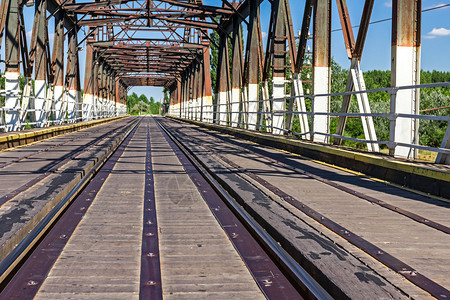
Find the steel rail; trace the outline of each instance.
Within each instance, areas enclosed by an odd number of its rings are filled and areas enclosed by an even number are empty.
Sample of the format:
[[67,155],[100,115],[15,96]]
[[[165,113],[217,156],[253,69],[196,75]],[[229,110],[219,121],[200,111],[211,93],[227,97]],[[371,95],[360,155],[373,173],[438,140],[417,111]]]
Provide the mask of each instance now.
[[[252,172],[245,169],[219,154],[210,148],[205,147],[204,143],[200,145],[199,141],[193,141],[198,145],[207,151],[214,153],[216,157],[220,159],[237,171],[248,176],[305,214],[365,252],[411,282],[440,300],[450,296],[450,291],[417,271],[412,267],[363,238],[351,231],[335,222],[319,212],[313,209],[299,200],[283,191]],[[413,214],[409,216],[407,215],[408,211],[397,212],[426,225],[428,220],[417,215]],[[441,228],[440,224],[433,222],[435,226],[429,225],[431,227],[447,233],[448,228]],[[362,193],[351,193],[358,197],[362,196]],[[366,198],[367,201],[374,200],[372,197]],[[305,171],[303,174],[308,176],[311,174]],[[380,203],[372,202],[389,209]],[[340,188],[342,190],[348,189],[344,187],[344,189]],[[322,179],[320,181],[325,183]]]
[[[21,193],[36,185],[38,183],[55,172],[62,166],[79,156],[85,153],[106,139],[115,130],[113,129],[103,134],[92,141],[82,146],[82,148],[74,153],[70,153],[64,156],[62,160],[47,169],[40,175],[32,179],[16,189],[0,197],[0,207],[14,198]],[[0,170],[2,166],[1,165]]]
[[333,299],[324,288],[319,285],[278,243],[277,241],[273,239],[261,225],[255,221],[247,211],[233,198],[225,190],[213,177],[202,163],[196,159],[192,151],[190,150],[165,127],[161,122],[157,121],[157,123],[160,127],[178,147],[189,160],[226,203],[255,235],[258,240],[263,244],[267,251],[268,251],[277,258],[282,267],[293,277],[292,279],[301,287],[306,287],[311,294],[316,299]]
[[70,191],[67,195],[60,200],[56,205],[25,237],[0,263],[0,278],[1,286],[10,274],[22,261],[32,249],[36,246],[39,241],[49,230],[65,210],[73,201],[83,189],[117,150],[134,129],[136,129],[140,122],[140,120],[129,125],[129,128],[123,135],[112,149],[110,149],[109,153],[102,158]]

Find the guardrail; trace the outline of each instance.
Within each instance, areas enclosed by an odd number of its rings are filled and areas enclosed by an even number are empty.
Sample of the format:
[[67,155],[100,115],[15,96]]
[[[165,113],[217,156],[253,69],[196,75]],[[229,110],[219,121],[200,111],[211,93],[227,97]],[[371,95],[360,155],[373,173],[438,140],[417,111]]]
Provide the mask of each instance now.
[[[169,114],[178,117],[200,121],[248,129],[252,127],[260,131],[272,132],[276,131],[283,134],[298,136],[299,138],[313,141],[315,136],[319,135],[329,137],[361,143],[371,144],[384,145],[389,149],[389,154],[393,156],[395,152],[395,147],[407,147],[412,150],[426,150],[439,153],[445,155],[450,155],[450,149],[442,147],[432,147],[419,144],[418,130],[416,129],[413,143],[404,143],[395,140],[396,122],[401,118],[415,120],[417,128],[419,120],[442,121],[449,122],[449,127],[444,138],[444,145],[447,138],[450,139],[450,116],[442,116],[398,113],[395,106],[397,95],[399,91],[406,90],[416,90],[425,88],[450,87],[450,82],[373,89],[367,90],[338,93],[293,96],[252,101],[243,101],[238,104],[245,109],[238,111],[232,111],[231,108],[237,104],[230,102],[219,104],[207,105],[203,105],[197,101],[190,101],[169,109]],[[353,113],[319,112],[314,112],[314,105],[311,105],[311,111],[288,110],[282,111],[273,111],[272,109],[274,102],[301,99],[310,99],[312,103],[317,97],[329,97],[375,93],[376,92],[387,92],[390,96],[390,108],[388,112],[368,113]],[[384,140],[364,139],[325,132],[314,131],[315,116],[342,117],[342,116],[351,117],[356,117],[360,118],[369,117],[386,118],[389,122],[389,140]],[[280,116],[292,118],[296,116],[307,115],[310,130],[299,132],[294,131],[290,128],[284,128],[274,125],[274,117]],[[250,103],[256,103],[256,106],[260,106],[263,110],[250,112],[247,109]],[[250,123],[248,119],[254,119],[259,121]],[[416,151],[412,151],[415,159],[417,154]],[[260,116],[250,118],[249,115]]]
[[[126,107],[115,107],[114,102],[111,101],[103,103],[99,98],[97,105],[82,103],[77,100],[73,101],[68,101],[69,96],[66,90],[62,97],[66,98],[60,102],[61,109],[55,109],[55,99],[51,98],[46,98],[31,96],[26,96],[19,93],[8,92],[4,90],[0,90],[0,96],[7,98],[15,98],[17,102],[15,108],[0,107],[0,132],[7,132],[18,131],[27,128],[46,127],[54,125],[58,125],[88,121],[124,115],[126,114]],[[31,101],[41,100],[47,108],[30,108]],[[69,109],[68,105],[72,105],[73,109]]]

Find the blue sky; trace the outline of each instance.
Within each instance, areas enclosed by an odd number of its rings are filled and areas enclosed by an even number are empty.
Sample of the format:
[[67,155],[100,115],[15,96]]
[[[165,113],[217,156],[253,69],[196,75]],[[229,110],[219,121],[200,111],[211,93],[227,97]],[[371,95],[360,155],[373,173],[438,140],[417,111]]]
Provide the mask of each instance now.
[[[450,6],[437,9],[422,13],[422,39],[421,62],[422,69],[431,70],[450,71]],[[370,24],[361,63],[363,71],[375,69],[385,70],[390,68],[391,20],[371,25]],[[333,31],[332,36],[332,55],[337,62],[346,69],[350,65],[347,57],[342,31]],[[376,0],[370,21],[375,21],[390,18],[392,13],[392,7],[391,0]],[[290,0],[290,4],[293,24],[296,34],[300,30],[304,7],[304,1],[296,0]],[[348,9],[353,26],[358,25],[364,4],[363,0],[347,0]],[[148,97],[153,96],[157,102],[162,97],[162,88],[152,87],[133,87],[129,93],[135,92],[139,94],[144,93]],[[270,14],[270,3],[266,0],[261,5],[261,24],[263,36],[267,36]],[[422,0],[422,10],[444,5],[450,4],[450,0]],[[33,8],[25,8],[25,17],[28,40],[31,34],[33,19]],[[340,29],[340,23],[335,0],[333,4],[332,17],[332,30]],[[84,62],[85,50],[80,52],[80,66],[82,83],[84,78]],[[52,45],[54,23],[51,17],[48,25],[50,41]],[[205,4],[220,6],[222,2],[218,0],[204,0]],[[84,32],[80,32],[79,41],[84,37]],[[357,28],[354,28],[354,35],[357,36]],[[4,50],[2,46],[2,57],[4,57]]]

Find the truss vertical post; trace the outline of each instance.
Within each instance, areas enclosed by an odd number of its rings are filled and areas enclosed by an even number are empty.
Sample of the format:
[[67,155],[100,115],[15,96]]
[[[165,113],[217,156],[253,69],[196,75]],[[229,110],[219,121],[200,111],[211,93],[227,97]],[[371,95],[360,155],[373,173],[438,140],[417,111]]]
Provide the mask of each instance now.
[[99,65],[98,61],[94,60],[93,61],[93,73],[92,77],[93,91],[93,118],[95,119],[99,118],[99,113],[100,109],[99,104],[99,82],[98,78],[99,72]]
[[243,59],[242,46],[241,19],[236,15],[233,20],[232,53],[232,61],[233,67],[231,73],[232,78],[231,103],[231,110],[230,121],[232,127],[239,127],[240,111],[241,98],[242,76]]
[[249,30],[247,48],[248,46],[248,62],[247,66],[248,86],[248,114],[247,123],[248,129],[253,130],[257,129],[258,114],[260,105],[259,104],[259,70],[258,66],[259,60],[258,54],[259,48],[258,30],[259,10],[258,0],[250,0]]
[[211,78],[211,73],[210,56],[209,52],[210,48],[209,46],[209,42],[205,37],[202,42],[203,47],[202,52],[203,50],[203,58],[202,62],[203,72],[203,98],[202,105],[207,108],[204,110],[206,121],[212,123],[213,115],[213,101],[212,97]]
[[[94,81],[94,54],[93,45],[89,43],[95,41],[95,36],[92,36],[87,39],[86,46],[86,52],[84,82],[83,107],[83,121],[92,119],[94,102],[94,93],[93,89]],[[89,31],[92,29],[89,27]]]
[[272,5],[275,12],[275,17],[273,43],[273,95],[272,112],[273,118],[272,125],[274,134],[283,134],[284,125],[285,101],[285,88],[286,66],[286,25],[285,5],[284,0],[274,0]]
[[76,80],[77,72],[77,63],[76,58],[77,54],[76,33],[76,29],[72,28],[68,34],[68,43],[69,51],[68,55],[69,59],[68,64],[68,75],[67,73],[68,81],[67,108],[67,114],[68,122],[72,123],[76,122],[77,114],[77,84]]
[[100,95],[100,118],[104,118],[105,116],[105,103],[106,105],[105,96],[105,81],[106,67],[104,63],[103,62],[100,64],[99,75],[99,82],[98,86]]
[[[314,8],[313,48],[313,94],[325,94],[330,93],[331,69],[330,70],[331,60],[331,0],[316,0]],[[313,141],[318,142],[328,142],[328,137],[317,133],[329,134],[329,116],[323,115],[314,115],[312,125]],[[313,113],[329,113],[330,97],[326,96],[322,96],[313,98]]]
[[45,111],[47,99],[47,84],[46,80],[47,76],[46,37],[46,23],[47,0],[35,0],[35,13],[33,31],[37,32],[32,36],[36,38],[35,49],[35,62],[36,66],[35,71],[35,93],[34,106],[35,112],[34,112],[36,124],[37,127],[45,127],[47,122],[46,117],[46,111]]
[[[412,85],[420,84],[420,47],[421,17],[421,0],[393,0],[392,7],[392,30],[391,67],[391,86],[394,87]],[[399,90],[395,99],[395,109],[394,114],[402,113],[407,114],[419,114],[419,89],[411,89],[409,90]],[[409,144],[418,143],[418,122],[409,118],[397,118],[395,125],[395,132],[394,143],[404,143]],[[397,157],[410,158],[415,157],[415,152],[412,148],[401,146],[391,145],[390,154]]]
[[192,119],[197,120],[198,104],[198,64],[194,62],[192,73],[192,77],[193,81],[192,86]]
[[9,4],[6,18],[5,51],[5,91],[6,95],[5,100],[5,109],[7,109],[5,115],[6,131],[14,131],[20,129],[19,111],[20,105],[20,89],[19,85],[20,65],[20,55],[19,48],[20,44],[19,25],[19,5],[18,0],[9,0]]
[[220,37],[219,49],[218,72],[217,82],[218,90],[218,99],[217,103],[218,107],[217,109],[219,117],[218,117],[220,125],[227,125],[227,109],[228,105],[229,83],[229,74],[228,51],[228,34],[221,34]]
[[174,116],[181,117],[181,110],[182,92],[182,82],[179,80],[177,80],[176,83],[177,84],[176,91],[176,103],[177,101],[176,107],[174,111]]
[[118,116],[122,114],[122,108],[119,99],[120,99],[119,94],[119,79],[116,75],[113,80],[114,88],[114,97],[115,109],[115,115],[113,116]]
[[54,111],[54,119],[56,124],[61,124],[64,117],[65,111],[65,106],[63,102],[64,98],[63,96],[64,94],[64,17],[62,12],[58,12],[55,16],[55,32],[53,48],[53,56],[52,63],[54,70]]

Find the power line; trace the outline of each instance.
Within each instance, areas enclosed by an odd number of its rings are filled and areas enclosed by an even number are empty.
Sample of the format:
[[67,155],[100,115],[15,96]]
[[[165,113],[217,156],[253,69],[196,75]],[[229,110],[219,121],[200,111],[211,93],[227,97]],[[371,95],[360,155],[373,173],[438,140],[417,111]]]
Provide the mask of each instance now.
[[[426,12],[438,9],[444,8],[450,6],[450,3],[446,4],[444,4],[438,5],[434,7],[422,10],[421,12]],[[371,22],[368,24],[375,24],[384,22],[392,20],[392,18],[385,18],[387,19],[383,19]],[[342,30],[342,28],[337,29],[331,30],[331,32],[343,31]],[[356,26],[352,26],[352,28],[357,28],[361,25],[354,25]]]

